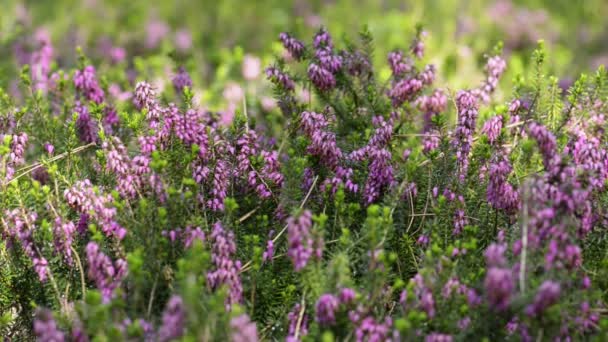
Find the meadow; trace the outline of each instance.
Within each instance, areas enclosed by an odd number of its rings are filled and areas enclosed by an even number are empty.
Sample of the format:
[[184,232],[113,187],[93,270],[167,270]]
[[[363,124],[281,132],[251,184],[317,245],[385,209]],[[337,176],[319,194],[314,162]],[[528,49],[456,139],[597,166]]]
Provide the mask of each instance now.
[[242,342],[265,341],[604,341],[608,339],[608,142],[606,138],[608,95],[607,3],[602,0],[382,1],[378,0],[202,1],[84,0],[32,1],[4,0],[0,15],[0,334],[4,341],[229,341]]

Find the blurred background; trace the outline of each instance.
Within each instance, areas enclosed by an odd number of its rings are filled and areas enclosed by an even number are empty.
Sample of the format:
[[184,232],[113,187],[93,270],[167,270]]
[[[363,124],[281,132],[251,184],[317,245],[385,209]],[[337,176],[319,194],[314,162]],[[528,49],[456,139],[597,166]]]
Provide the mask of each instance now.
[[163,81],[183,65],[193,78],[194,88],[201,101],[211,106],[239,98],[243,94],[264,95],[270,87],[264,86],[263,69],[284,51],[276,38],[280,32],[287,31],[308,43],[313,33],[321,26],[327,27],[337,41],[342,37],[352,37],[366,24],[375,37],[376,54],[374,62],[389,77],[385,61],[387,52],[398,47],[407,48],[419,23],[426,32],[426,60],[437,65],[439,72],[439,87],[443,81],[454,87],[476,84],[483,72],[484,55],[501,40],[510,65],[503,85],[509,87],[509,79],[526,72],[531,63],[531,53],[540,38],[545,41],[549,55],[547,64],[565,88],[579,72],[589,72],[608,61],[608,0],[474,0],[466,1],[444,0],[277,0],[255,1],[229,0],[216,1],[80,0],[30,1],[3,0],[0,24],[0,87],[13,90],[21,67],[31,61],[32,53],[43,45],[52,56],[51,71],[77,66],[77,46],[101,70],[125,91],[137,79],[155,80],[156,87],[164,87]]

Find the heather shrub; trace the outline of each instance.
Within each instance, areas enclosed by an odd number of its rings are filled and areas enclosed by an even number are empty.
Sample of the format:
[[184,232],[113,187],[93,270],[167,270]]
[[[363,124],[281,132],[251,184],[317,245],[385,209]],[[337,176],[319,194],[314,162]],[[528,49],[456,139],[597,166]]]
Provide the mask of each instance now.
[[[276,53],[262,71],[262,61],[238,51],[227,55],[208,94],[197,92],[197,69],[185,55],[152,54],[127,61],[101,62],[81,49],[71,52],[74,67],[57,59],[51,39],[41,31],[25,53],[14,90],[0,88],[0,197],[2,236],[0,280],[0,332],[8,340],[73,341],[256,341],[260,340],[331,341],[603,340],[606,336],[605,300],[606,282],[606,179],[608,172],[604,134],[608,75],[603,67],[581,76],[565,92],[553,72],[552,57],[541,39],[526,60],[526,67],[505,57],[505,44],[485,47],[478,80],[457,68],[443,72],[428,53],[433,38],[419,25],[407,44],[380,54],[370,28],[340,39],[325,27],[308,36],[285,32],[276,36]],[[236,61],[243,62],[241,74],[250,86],[245,90],[222,75]],[[169,78],[153,71],[157,65],[171,69]]]

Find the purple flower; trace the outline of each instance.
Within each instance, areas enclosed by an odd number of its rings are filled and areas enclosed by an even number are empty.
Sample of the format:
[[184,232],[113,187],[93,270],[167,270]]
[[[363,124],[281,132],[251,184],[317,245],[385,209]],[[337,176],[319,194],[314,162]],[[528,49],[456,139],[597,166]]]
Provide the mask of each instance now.
[[91,143],[97,140],[98,129],[96,121],[92,119],[89,113],[87,106],[79,103],[81,102],[77,102],[73,111],[79,115],[76,122],[76,127],[80,141],[84,143]]
[[87,100],[92,101],[99,104],[103,102],[105,98],[105,94],[99,85],[96,76],[96,72],[94,67],[89,65],[82,70],[76,70],[76,71],[73,77],[73,81],[75,86]]
[[272,66],[273,67],[268,67],[265,71],[267,78],[276,85],[288,91],[293,91],[295,88],[295,84],[288,74],[276,67]]
[[490,101],[490,96],[494,91],[498,85],[498,81],[500,77],[504,72],[506,68],[506,62],[499,56],[493,56],[488,59],[485,69],[486,73],[486,78],[480,88],[474,90],[473,94],[481,100],[482,102],[487,103]]
[[154,49],[158,47],[162,40],[166,37],[170,30],[168,25],[164,22],[157,19],[153,19],[148,22],[146,29],[146,35],[145,44],[146,48],[150,49]]
[[231,333],[232,342],[258,342],[258,337],[257,328],[255,322],[252,322],[247,314],[242,314],[242,315],[232,318],[230,322],[230,326],[232,329],[232,335]]
[[3,236],[7,241],[7,248],[13,248],[14,242],[19,241],[25,253],[31,260],[35,271],[41,282],[45,282],[50,272],[47,260],[41,254],[35,243],[33,235],[33,231],[37,229],[35,222],[38,215],[34,212],[25,212],[24,210],[15,209],[5,211],[4,215],[6,222],[6,231],[4,231]]
[[211,191],[212,198],[207,201],[207,205],[211,210],[216,211],[224,211],[224,201],[227,195],[230,179],[229,180],[230,173],[229,164],[225,160],[219,159],[216,163],[213,173],[213,179]]
[[421,31],[414,41],[413,41],[410,49],[412,54],[418,58],[419,59],[423,58],[425,48],[424,43],[422,40],[422,37],[426,36],[426,32],[425,31]]
[[189,87],[190,89],[192,86],[192,81],[189,74],[188,73],[183,66],[178,67],[178,71],[174,76],[172,80],[174,88],[175,88],[176,92],[181,93],[182,93],[185,87]]
[[308,322],[309,318],[307,314],[303,314],[299,329],[299,334],[297,338],[295,334],[297,329],[298,322],[302,308],[298,302],[289,313],[288,316],[289,325],[288,332],[286,340],[288,342],[296,342],[300,341],[300,337],[308,335]]
[[470,152],[472,143],[473,135],[475,131],[478,112],[478,106],[477,101],[471,92],[465,91],[460,91],[456,97],[456,103],[458,111],[458,121],[456,129],[454,133],[454,139],[453,143],[456,148],[456,153],[460,174],[460,179],[462,183],[465,179],[469,163],[468,156]]
[[303,57],[305,47],[303,43],[289,35],[289,34],[284,32],[279,34],[279,38],[285,48],[294,59],[299,60]]
[[316,50],[315,55],[321,68],[326,70],[333,74],[337,73],[342,67],[343,61],[341,56],[335,55],[330,49],[324,48]]
[[393,77],[400,77],[412,70],[413,66],[411,61],[405,59],[400,51],[389,52],[387,59],[393,74]]
[[[23,164],[25,161],[25,150],[27,143],[29,139],[27,133],[21,132],[22,133],[10,135],[10,152],[6,155],[0,156],[0,162],[4,164],[5,170],[5,175],[7,180],[11,179],[14,175],[16,167]],[[7,135],[0,134],[0,138],[7,139]]]
[[560,159],[557,153],[557,145],[555,137],[547,128],[540,124],[533,122],[528,125],[528,132],[531,138],[533,138],[537,143],[543,159],[545,170],[550,171],[555,165],[559,163]]
[[434,65],[430,64],[426,65],[422,72],[418,75],[418,79],[425,85],[429,86],[430,85],[434,82],[435,78],[436,70]]
[[73,236],[76,231],[76,228],[72,221],[63,222],[61,218],[57,217],[55,223],[53,230],[55,252],[63,255],[67,263],[71,265],[72,263],[72,248]]
[[330,294],[323,294],[318,300],[315,306],[316,312],[316,321],[323,326],[327,326],[335,324],[335,314],[338,309],[339,305],[339,300],[334,295]]
[[226,231],[219,221],[214,224],[211,235],[212,247],[212,261],[214,265],[214,270],[207,273],[207,279],[212,289],[217,289],[225,284],[229,289],[229,295],[226,299],[226,310],[230,310],[232,304],[241,303],[243,291],[241,280],[239,275],[239,271],[241,267],[241,262],[233,259],[236,252],[236,245],[234,239],[234,233],[231,231]]
[[321,28],[315,35],[313,39],[313,44],[314,48],[318,49],[323,48],[329,48],[329,49],[333,48],[333,42],[331,37],[329,33],[323,28]]
[[321,160],[321,162],[331,169],[335,169],[338,165],[343,156],[342,152],[338,146],[337,146],[335,133],[325,130],[328,125],[327,121],[323,115],[318,113],[305,111],[301,113],[302,123],[302,127],[306,136],[311,140],[311,144],[308,147],[307,151],[313,155],[318,156]]
[[511,172],[512,168],[508,160],[499,152],[498,152],[489,168],[489,177],[486,194],[486,197],[489,203],[496,209],[504,210],[508,213],[515,213],[519,204],[519,195],[515,188],[507,181],[508,176]]
[[85,179],[84,181],[78,181],[70,188],[64,190],[64,197],[70,206],[82,214],[86,214],[96,221],[106,236],[113,236],[121,240],[126,234],[126,230],[115,221],[117,210],[112,205],[113,199],[111,195],[101,193],[95,189],[89,180]]
[[98,245],[94,242],[89,242],[86,248],[86,251],[88,263],[88,275],[90,279],[94,281],[97,287],[101,292],[104,302],[108,302],[112,298],[114,290],[119,287],[120,284],[127,274],[127,264],[125,260],[119,259],[114,263],[112,263],[111,259],[102,252],[100,250]]
[[322,91],[327,91],[333,89],[336,85],[336,80],[332,72],[314,63],[310,63],[308,70],[308,75],[310,79],[315,86],[317,88]]
[[488,266],[497,266],[495,267],[505,266],[506,260],[504,254],[507,249],[507,245],[494,243],[487,248],[484,254],[485,259]]
[[392,157],[390,151],[386,149],[371,148],[368,152],[369,159],[368,176],[364,189],[363,196],[366,203],[370,204],[378,200],[385,189],[390,187],[394,184],[394,179],[392,163]]
[[134,95],[133,98],[133,102],[137,109],[141,110],[141,109],[145,108],[149,110],[154,107],[155,107],[156,103],[156,92],[149,83],[145,82],[140,82],[136,84]]
[[355,299],[356,295],[356,293],[353,289],[347,288],[343,288],[340,292],[339,297],[341,304],[348,304],[352,303]]
[[408,101],[413,99],[419,92],[423,87],[423,82],[416,78],[404,78],[394,83],[392,87],[388,92],[388,96],[391,98],[393,107],[399,107],[404,103]]
[[51,65],[53,58],[54,51],[48,31],[44,29],[39,29],[35,34],[34,40],[36,41],[37,49],[34,50],[31,55],[30,65],[31,73],[31,79],[33,84],[34,90],[39,90],[45,93],[50,87],[48,75],[51,69]]
[[425,342],[452,342],[454,338],[450,335],[435,332],[430,334],[425,337]]
[[294,264],[294,269],[298,271],[302,270],[307,264],[313,253],[313,239],[310,231],[312,224],[312,214],[309,210],[305,210],[297,217],[289,217],[287,220],[287,227],[288,249],[287,254]]
[[484,283],[487,298],[491,307],[497,310],[502,311],[508,307],[513,289],[513,278],[512,271],[509,269],[494,267],[488,269]]
[[263,253],[263,260],[264,262],[271,261],[273,261],[272,260],[274,256],[274,243],[272,239],[268,239],[266,249]]
[[391,332],[392,320],[388,317],[384,318],[384,322],[380,322],[376,321],[373,317],[368,316],[361,321],[355,330],[355,337],[357,342],[379,342],[392,341],[391,336]]
[[174,37],[175,45],[179,52],[186,52],[191,49],[192,45],[192,36],[189,30],[187,29],[181,29],[176,32]]
[[546,280],[540,286],[534,299],[533,304],[527,307],[526,312],[532,316],[536,316],[540,314],[549,307],[558,302],[561,291],[561,288],[558,282],[551,281]]
[[502,130],[503,120],[502,116],[498,115],[491,118],[485,122],[481,132],[487,136],[490,143],[494,143],[497,139],[500,134],[501,128]]
[[160,342],[166,342],[178,339],[183,336],[185,330],[186,314],[183,302],[180,296],[175,295],[170,298],[163,313],[162,320],[162,324],[158,332],[158,338]]
[[33,331],[36,337],[36,341],[41,342],[61,342],[65,341],[65,334],[61,331],[59,329],[56,322],[53,317],[51,311],[42,309],[44,310],[38,310],[36,317],[34,321]]

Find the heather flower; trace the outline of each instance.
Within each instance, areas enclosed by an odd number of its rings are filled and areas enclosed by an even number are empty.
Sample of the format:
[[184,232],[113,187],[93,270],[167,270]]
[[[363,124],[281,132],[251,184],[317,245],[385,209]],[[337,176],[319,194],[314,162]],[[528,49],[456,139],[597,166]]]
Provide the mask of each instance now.
[[125,260],[119,258],[116,262],[112,263],[111,259],[103,253],[95,242],[89,242],[86,248],[87,259],[88,263],[88,275],[91,280],[94,281],[97,287],[101,292],[104,302],[108,302],[112,298],[114,290],[119,287],[120,284],[127,274],[127,264]]
[[419,80],[425,85],[430,85],[434,82],[435,78],[436,71],[434,65],[430,64],[431,65],[426,65],[424,69],[418,76]]
[[247,314],[242,314],[242,315],[232,318],[230,322],[230,326],[232,329],[232,333],[231,337],[233,342],[258,342],[258,337],[257,328],[255,322],[252,322]]
[[302,308],[299,303],[294,305],[293,309],[289,312],[288,317],[289,324],[287,337],[286,340],[288,342],[295,342],[300,341],[300,337],[308,335],[308,326],[309,316],[303,313],[299,328],[299,334],[296,339],[296,331],[298,326],[298,322]]
[[366,203],[370,204],[374,202],[378,199],[385,189],[393,185],[394,181],[393,169],[391,161],[392,159],[391,153],[386,149],[371,148],[368,153],[369,159],[370,160],[368,168],[368,177],[364,189],[363,196]]
[[506,180],[512,169],[510,164],[504,156],[498,155],[490,165],[489,170],[489,177],[486,194],[487,200],[494,208],[504,210],[508,213],[513,213],[517,210],[519,202],[519,195],[515,188]]
[[455,210],[454,219],[454,226],[453,233],[454,235],[458,235],[462,232],[464,228],[468,223],[468,221],[466,217],[464,209],[460,208],[459,208]]
[[318,323],[324,326],[332,325],[335,324],[336,317],[335,316],[339,306],[339,300],[334,295],[330,294],[323,294],[318,300],[315,306],[316,314],[315,318]]
[[282,32],[279,36],[279,38],[285,48],[290,54],[294,59],[299,60],[303,57],[305,47],[303,43],[289,35],[290,34]]
[[133,102],[136,108],[140,110],[144,108],[149,110],[154,107],[155,107],[156,103],[156,92],[150,84],[146,82],[138,82],[136,85],[133,98]]
[[333,89],[336,85],[336,80],[333,74],[328,70],[323,68],[315,63],[310,63],[308,70],[308,75],[313,84],[321,91],[327,91]]
[[229,103],[235,104],[241,102],[245,95],[243,88],[238,84],[233,82],[229,82],[224,89],[222,94],[224,98]]
[[73,111],[78,114],[76,122],[76,127],[79,138],[81,142],[86,143],[91,143],[97,140],[98,129],[96,121],[92,119],[86,106],[81,104],[77,102]]
[[360,324],[356,329],[355,334],[357,342],[368,341],[373,341],[377,342],[386,341],[392,341],[391,336],[391,331],[392,321],[389,317],[385,318],[384,322],[380,323],[370,317],[366,317]]
[[267,242],[266,249],[263,253],[263,261],[272,261],[272,260],[274,256],[274,244],[273,240],[269,239]]
[[471,150],[473,135],[475,131],[478,112],[478,106],[477,101],[471,92],[461,91],[456,95],[456,103],[458,111],[458,120],[456,129],[454,133],[454,139],[453,143],[456,148],[456,155],[460,173],[460,179],[462,183],[465,179],[468,168],[469,162],[468,156]]
[[148,22],[146,29],[146,35],[145,44],[146,48],[151,49],[156,49],[161,42],[166,36],[169,32],[169,28],[166,23],[157,19],[153,19]]
[[51,311],[42,309],[43,310],[38,310],[33,326],[33,331],[36,337],[36,341],[41,342],[62,342],[66,340],[65,335],[57,326],[57,324],[53,317]]
[[226,299],[226,310],[230,310],[232,304],[241,303],[243,291],[241,280],[239,275],[239,271],[241,267],[241,262],[233,259],[236,252],[236,245],[234,239],[234,235],[232,231],[226,231],[219,221],[214,224],[211,235],[212,249],[212,261],[214,265],[214,270],[207,273],[207,279],[212,289],[217,289],[225,284],[229,290],[229,295]]
[[372,67],[369,58],[364,54],[358,51],[351,52],[347,52],[343,51],[340,55],[342,59],[342,64],[344,65],[344,69],[351,75],[356,76],[362,76],[369,75]]
[[486,78],[480,88],[473,90],[473,94],[486,104],[490,101],[490,96],[494,91],[498,85],[498,81],[500,77],[504,72],[506,68],[506,62],[499,56],[493,56],[488,59],[485,69],[486,73]]
[[481,132],[487,136],[490,143],[494,143],[497,139],[500,134],[502,127],[503,117],[498,115],[491,118],[485,122]]
[[287,221],[287,227],[288,249],[287,254],[294,264],[294,269],[298,271],[302,270],[307,264],[313,253],[313,239],[311,234],[312,220],[312,213],[306,209],[297,217],[289,217]]
[[190,248],[196,240],[198,240],[203,243],[206,239],[205,233],[202,231],[200,227],[195,227],[187,226],[184,230],[183,235],[184,243],[184,247],[186,248]]
[[192,47],[192,36],[189,30],[187,29],[180,29],[175,33],[174,40],[176,48],[181,52],[185,52],[191,49]]
[[471,322],[471,318],[467,316],[467,317],[464,318],[458,321],[457,325],[460,330],[465,330],[470,326]]
[[47,260],[41,255],[39,250],[35,244],[33,233],[36,229],[35,222],[37,218],[37,214],[34,212],[27,212],[17,209],[5,211],[6,230],[3,234],[4,238],[11,238],[7,242],[7,247],[12,248],[15,241],[19,241],[23,250],[33,263],[34,270],[37,274],[41,282],[45,282],[50,272]]
[[531,138],[535,139],[538,145],[540,151],[543,158],[543,162],[546,170],[549,171],[558,163],[560,159],[557,153],[557,146],[555,136],[545,127],[537,123],[533,122],[528,125],[528,132]]
[[30,61],[29,61],[31,69],[31,79],[33,84],[34,90],[40,90],[45,93],[49,89],[50,85],[48,76],[50,72],[52,60],[53,60],[54,51],[48,31],[44,29],[39,29],[35,34],[34,39],[38,47],[32,52]]
[[487,298],[490,306],[497,310],[502,311],[508,307],[513,289],[513,277],[512,270],[495,267],[490,267],[487,271],[484,283]]
[[[5,178],[8,180],[14,177],[15,171],[15,167],[22,165],[25,161],[25,149],[29,139],[27,133],[21,132],[22,133],[10,135],[10,150],[8,154],[0,157],[0,162],[4,163],[5,171]],[[0,135],[0,139],[1,138],[6,141],[8,136],[4,135]]]
[[97,80],[96,76],[96,72],[94,67],[89,65],[82,70],[76,70],[73,77],[73,81],[75,86],[87,100],[92,101],[96,103],[101,103],[104,101],[105,95],[103,91],[100,87]]
[[173,80],[173,85],[177,93],[182,93],[185,87],[187,87],[191,88],[192,86],[192,81],[189,74],[188,73],[183,66],[178,67],[178,71],[174,76],[172,82]]
[[355,299],[356,295],[356,293],[353,289],[347,288],[343,288],[340,292],[339,297],[341,304],[348,304],[352,303]]
[[213,177],[211,193],[212,198],[207,201],[207,205],[211,210],[216,211],[224,211],[224,199],[226,198],[229,185],[229,181],[230,172],[229,165],[225,160],[219,159],[216,163],[213,173]]
[[53,230],[55,252],[63,255],[65,259],[68,264],[72,264],[72,245],[74,237],[74,233],[76,232],[76,227],[71,221],[63,222],[61,218],[57,217],[55,223]]
[[158,332],[158,337],[159,341],[164,342],[172,341],[183,336],[185,329],[186,314],[184,305],[181,297],[174,295],[169,300],[163,313],[162,320],[162,324]]
[[486,260],[486,264],[490,266],[496,266],[498,267],[506,265],[506,260],[504,254],[506,252],[507,246],[503,244],[494,243],[489,246],[484,253],[484,256]]
[[124,61],[126,57],[126,53],[125,49],[121,47],[115,46],[110,49],[110,58],[112,62],[116,64],[120,63]]
[[435,332],[430,334],[425,337],[425,342],[451,342],[455,339],[450,335]]
[[419,59],[423,58],[424,52],[424,47],[425,49],[424,43],[421,38],[425,36],[426,36],[426,32],[422,31],[416,39],[412,42],[411,51],[413,55]]
[[325,48],[329,48],[329,49],[333,48],[333,42],[331,37],[329,33],[323,28],[322,27],[314,37],[313,40],[313,45],[315,49]]
[[411,71],[413,67],[412,63],[404,58],[403,54],[399,51],[389,52],[387,59],[393,74],[393,77],[400,77],[407,73]]
[[95,190],[89,180],[85,179],[84,181],[78,181],[70,188],[64,190],[64,197],[70,206],[82,214],[85,214],[97,221],[106,236],[114,236],[121,240],[126,234],[126,230],[115,221],[116,209],[111,204],[113,201],[112,196],[99,193]]
[[341,56],[333,54],[331,50],[325,48],[323,49],[318,49],[315,53],[315,55],[321,68],[328,71],[333,74],[337,73],[342,67],[343,61]]
[[334,133],[324,130],[328,125],[328,122],[322,114],[306,111],[301,113],[302,122],[302,126],[305,133],[311,141],[311,143],[308,147],[308,152],[319,157],[323,163],[331,169],[335,169],[338,165],[343,155],[336,143],[336,137]]
[[533,304],[527,307],[526,311],[529,315],[536,316],[540,314],[549,307],[556,303],[559,299],[561,290],[560,284],[553,281],[544,281],[540,286],[538,290],[534,299]]
[[416,78],[404,78],[394,83],[392,87],[388,92],[388,96],[391,98],[393,107],[399,107],[404,103],[408,101],[413,99],[419,92],[423,87],[423,82]]
[[243,57],[242,72],[243,78],[250,81],[256,79],[260,75],[261,71],[261,60],[257,57],[250,55],[246,55]]
[[291,78],[285,73],[276,67],[268,67],[265,72],[268,79],[275,84],[283,88],[284,90],[293,91],[295,87],[295,84]]

